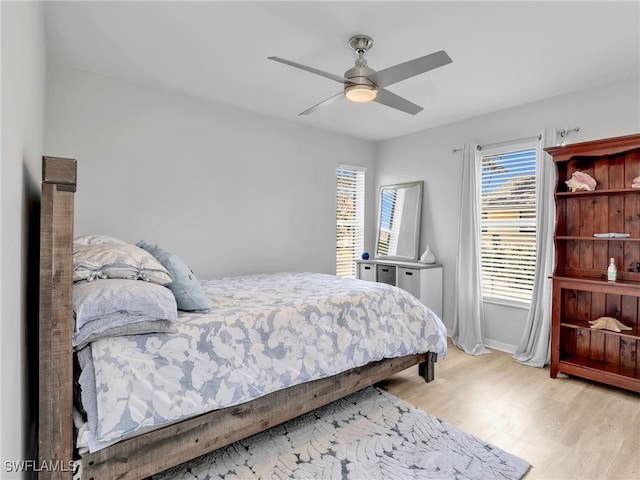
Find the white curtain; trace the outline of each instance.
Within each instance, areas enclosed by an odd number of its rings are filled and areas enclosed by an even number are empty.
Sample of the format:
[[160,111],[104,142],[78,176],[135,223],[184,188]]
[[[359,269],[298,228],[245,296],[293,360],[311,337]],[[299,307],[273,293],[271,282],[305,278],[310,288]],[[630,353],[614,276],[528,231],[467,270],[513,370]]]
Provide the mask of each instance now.
[[476,355],[491,353],[484,346],[484,323],[481,287],[480,252],[480,193],[479,184],[481,171],[479,165],[479,151],[476,144],[466,144],[463,149],[463,160],[460,199],[460,209],[458,229],[458,255],[455,276],[454,310],[452,340],[454,344],[469,354]]
[[553,239],[555,222],[555,206],[554,193],[556,174],[552,157],[542,150],[545,147],[556,145],[556,129],[545,129],[541,134],[537,152],[536,185],[536,200],[537,204],[536,221],[537,244],[535,278],[532,295],[532,300],[523,335],[513,357],[520,363],[537,367],[543,367],[549,363],[550,355],[551,307],[552,283],[549,277],[553,274],[555,252]]

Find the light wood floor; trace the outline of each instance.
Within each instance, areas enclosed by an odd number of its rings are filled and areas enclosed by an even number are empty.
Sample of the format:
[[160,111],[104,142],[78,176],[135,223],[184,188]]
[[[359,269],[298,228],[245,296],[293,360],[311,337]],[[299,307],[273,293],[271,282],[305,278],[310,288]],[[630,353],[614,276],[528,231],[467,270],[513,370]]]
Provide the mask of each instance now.
[[498,351],[482,356],[470,356],[450,344],[448,356],[436,364],[435,380],[428,384],[418,376],[416,367],[404,371],[377,385],[389,392],[455,426],[528,461],[532,466],[524,480],[601,479],[640,479],[640,394],[602,385],[573,377],[550,379],[548,367],[543,369],[519,365],[510,354]]

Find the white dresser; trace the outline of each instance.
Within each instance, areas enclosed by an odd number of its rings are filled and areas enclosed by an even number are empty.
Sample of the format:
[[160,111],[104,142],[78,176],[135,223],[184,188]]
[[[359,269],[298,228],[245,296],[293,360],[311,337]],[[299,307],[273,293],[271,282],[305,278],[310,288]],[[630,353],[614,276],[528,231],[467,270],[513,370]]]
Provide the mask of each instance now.
[[443,275],[443,267],[439,264],[427,264],[376,259],[357,260],[357,278],[368,281],[387,283],[406,290],[417,298],[442,319]]

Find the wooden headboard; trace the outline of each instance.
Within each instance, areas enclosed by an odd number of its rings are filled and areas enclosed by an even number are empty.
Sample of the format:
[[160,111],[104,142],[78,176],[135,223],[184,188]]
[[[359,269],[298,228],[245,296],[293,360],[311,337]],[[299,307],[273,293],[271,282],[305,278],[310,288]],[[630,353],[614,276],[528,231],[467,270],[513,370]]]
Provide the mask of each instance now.
[[77,165],[74,159],[43,157],[40,239],[39,353],[39,402],[38,465],[45,463],[52,466],[51,471],[40,471],[39,479],[71,479],[70,463],[73,459],[73,423],[72,419],[73,373],[72,330],[73,326],[72,287],[73,263],[74,194],[76,190]]

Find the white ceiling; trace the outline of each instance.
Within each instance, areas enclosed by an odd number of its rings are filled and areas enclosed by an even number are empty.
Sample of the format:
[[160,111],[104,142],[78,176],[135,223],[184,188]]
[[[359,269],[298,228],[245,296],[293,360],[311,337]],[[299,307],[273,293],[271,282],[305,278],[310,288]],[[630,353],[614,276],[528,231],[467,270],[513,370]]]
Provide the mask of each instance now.
[[[573,1],[563,2],[487,1],[337,2],[313,1],[283,2],[205,2],[52,2],[46,4],[46,34],[48,55],[51,60],[114,77],[181,92],[263,114],[372,141],[382,140],[542,99],[640,76],[640,1],[613,2]],[[388,87],[393,92],[425,108],[414,116],[374,103],[357,105],[344,99],[304,117],[297,114],[340,91],[340,83],[266,59],[270,56],[277,56],[339,75],[352,66],[356,56],[347,44],[349,37],[360,33],[372,36],[375,44],[365,57],[375,71],[443,49],[451,56],[453,63]]]

